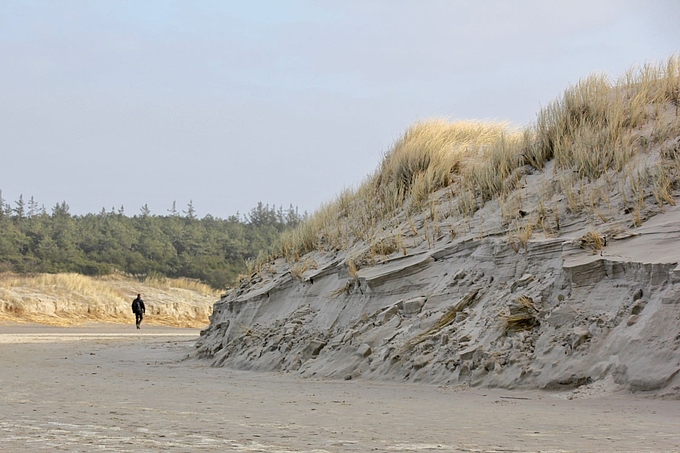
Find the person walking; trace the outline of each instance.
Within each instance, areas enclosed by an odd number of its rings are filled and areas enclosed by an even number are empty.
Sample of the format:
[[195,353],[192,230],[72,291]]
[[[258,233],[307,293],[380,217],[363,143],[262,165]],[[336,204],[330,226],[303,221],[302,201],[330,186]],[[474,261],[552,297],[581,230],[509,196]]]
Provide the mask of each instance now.
[[145,306],[144,302],[141,297],[139,293],[132,303],[132,310],[136,317],[136,328],[139,329],[145,312]]

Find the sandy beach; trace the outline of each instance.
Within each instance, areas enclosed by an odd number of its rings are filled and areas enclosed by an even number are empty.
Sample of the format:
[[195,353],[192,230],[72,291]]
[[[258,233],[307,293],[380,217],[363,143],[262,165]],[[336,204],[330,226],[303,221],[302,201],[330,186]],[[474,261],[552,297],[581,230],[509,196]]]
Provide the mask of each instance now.
[[138,332],[133,326],[106,325],[72,328],[57,328],[29,325],[0,325],[0,452],[64,451],[77,452],[204,451],[269,452],[423,451],[482,452],[512,451],[525,452],[603,452],[680,451],[680,402],[622,395],[599,395],[595,392],[567,393],[529,392],[411,384],[299,379],[290,375],[245,372],[209,367],[206,362],[187,358],[193,349],[199,330],[147,326]]

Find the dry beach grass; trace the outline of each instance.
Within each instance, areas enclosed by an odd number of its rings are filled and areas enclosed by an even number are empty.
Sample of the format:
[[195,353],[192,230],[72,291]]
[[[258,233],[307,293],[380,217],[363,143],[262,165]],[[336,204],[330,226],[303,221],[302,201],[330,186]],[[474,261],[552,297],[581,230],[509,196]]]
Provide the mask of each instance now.
[[[333,201],[323,206],[306,222],[283,237],[279,251],[272,256],[262,256],[255,270],[274,257],[281,256],[292,262],[313,251],[348,250],[360,242],[374,246],[386,239],[384,231],[397,227],[413,215],[429,209],[433,230],[441,229],[440,222],[451,216],[471,219],[482,206],[495,200],[506,223],[509,236],[531,235],[534,230],[556,235],[564,215],[585,211],[604,221],[623,211],[630,212],[633,222],[639,225],[649,196],[660,206],[675,204],[671,192],[678,179],[679,167],[677,144],[670,142],[680,134],[678,107],[680,88],[680,58],[674,57],[661,64],[633,68],[614,83],[602,74],[591,75],[565,91],[562,97],[541,110],[535,123],[523,129],[514,129],[503,123],[431,120],[416,124],[407,130],[384,157],[377,171],[355,190],[346,190]],[[518,191],[526,171],[545,172],[545,185],[531,195],[540,212],[529,225],[519,215],[523,201]],[[607,194],[622,193],[622,199],[615,205]],[[555,197],[564,198],[564,207],[558,206]],[[437,233],[425,230],[424,238]],[[400,231],[387,238],[397,240]]]

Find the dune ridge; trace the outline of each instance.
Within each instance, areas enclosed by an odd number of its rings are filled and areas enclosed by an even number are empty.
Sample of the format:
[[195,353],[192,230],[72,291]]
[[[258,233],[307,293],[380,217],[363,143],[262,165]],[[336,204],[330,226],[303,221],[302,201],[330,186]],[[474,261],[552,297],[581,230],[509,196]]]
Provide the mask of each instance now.
[[680,396],[680,247],[678,230],[680,189],[680,59],[672,57],[665,63],[634,68],[613,84],[604,75],[594,75],[567,89],[562,97],[542,110],[534,124],[520,131],[498,123],[428,121],[410,127],[360,188],[344,192],[283,238],[278,251],[255,262],[254,272],[242,278],[240,286],[216,303],[208,326],[197,343],[197,356],[209,358],[214,365],[254,370],[281,370],[309,376],[349,379],[364,378],[512,388],[627,390]]

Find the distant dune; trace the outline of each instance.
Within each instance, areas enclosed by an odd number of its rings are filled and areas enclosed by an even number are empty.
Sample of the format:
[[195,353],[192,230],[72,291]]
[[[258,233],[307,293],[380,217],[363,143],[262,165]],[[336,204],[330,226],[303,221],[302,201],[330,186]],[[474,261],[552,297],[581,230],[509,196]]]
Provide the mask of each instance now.
[[205,327],[219,293],[206,285],[183,279],[148,280],[143,282],[118,276],[96,278],[73,274],[43,274],[28,276],[21,276],[13,274],[0,274],[0,322],[30,322],[61,326],[76,325],[91,322],[120,323],[134,323],[134,316],[131,311],[131,302],[137,294],[141,293],[146,305],[146,314],[144,323],[180,327]]

